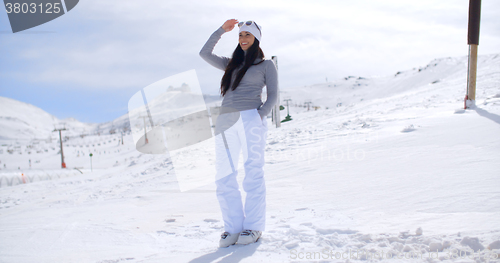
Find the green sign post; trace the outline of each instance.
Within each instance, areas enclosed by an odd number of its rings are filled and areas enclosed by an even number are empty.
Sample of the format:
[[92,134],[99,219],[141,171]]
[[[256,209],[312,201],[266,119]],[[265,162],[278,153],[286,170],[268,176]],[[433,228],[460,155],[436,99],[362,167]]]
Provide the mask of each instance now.
[[93,154],[91,153],[89,154],[90,158],[91,170],[92,173],[92,158]]

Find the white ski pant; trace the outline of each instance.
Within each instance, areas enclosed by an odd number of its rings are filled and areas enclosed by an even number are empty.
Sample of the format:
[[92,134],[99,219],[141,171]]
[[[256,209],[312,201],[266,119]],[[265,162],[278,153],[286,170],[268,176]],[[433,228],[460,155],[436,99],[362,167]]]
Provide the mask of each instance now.
[[[246,229],[263,231],[265,227],[266,195],[266,191],[263,168],[264,164],[264,153],[268,128],[266,119],[261,119],[257,109],[239,111],[232,115],[234,124],[226,127],[222,132],[215,137],[216,149],[216,178],[217,196],[220,206],[223,218],[225,231],[232,233],[238,233]],[[246,194],[246,198],[244,206],[236,177],[238,173],[238,160],[241,150],[243,153],[245,177],[242,185]],[[217,125],[231,118],[220,115],[217,121]]]

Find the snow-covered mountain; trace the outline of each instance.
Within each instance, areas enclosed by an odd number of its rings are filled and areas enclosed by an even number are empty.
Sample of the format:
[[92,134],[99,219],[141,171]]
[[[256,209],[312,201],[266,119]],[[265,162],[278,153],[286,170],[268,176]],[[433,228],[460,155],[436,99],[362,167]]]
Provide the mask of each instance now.
[[6,140],[19,138],[24,139],[36,138],[43,139],[49,138],[54,127],[59,121],[56,117],[46,112],[41,109],[30,104],[18,101],[10,98],[0,97],[0,140]]
[[[68,168],[78,167],[83,173],[61,168],[56,142],[37,145],[14,144],[0,147],[0,240],[9,240],[0,246],[0,262],[311,262],[497,262],[500,254],[500,183],[499,179],[500,143],[500,54],[479,56],[478,65],[476,109],[464,110],[467,57],[437,59],[425,67],[402,71],[386,77],[374,78],[348,77],[330,82],[303,87],[282,88],[281,99],[291,99],[289,110],[293,120],[282,123],[280,128],[274,128],[269,117],[265,170],[267,197],[266,231],[256,244],[218,249],[218,240],[224,228],[213,184],[186,192],[180,192],[175,168],[168,156],[142,154],[135,150],[132,135],[126,134],[122,143],[120,134],[104,134],[70,138],[63,145]],[[185,152],[187,167],[200,165],[197,160],[213,160],[213,153],[201,150]],[[241,183],[245,172],[240,159],[238,179]],[[303,106],[310,100],[310,110]]]
[[[304,105],[304,102],[311,101],[310,106],[317,106],[330,108],[351,106],[366,101],[388,97],[404,92],[408,92],[424,86],[430,87],[448,79],[460,79],[466,78],[468,58],[466,56],[457,58],[443,58],[434,60],[424,67],[420,67],[398,72],[391,76],[372,78],[367,78],[359,76],[350,76],[337,80],[331,82],[306,86],[281,89],[281,98],[292,98],[291,104],[297,104]],[[500,55],[495,54],[480,57],[479,64],[485,67],[490,67],[497,68]],[[466,82],[464,82],[458,91],[462,92],[465,97],[466,89]]]
[[73,118],[60,119],[33,105],[27,103],[4,97],[0,97],[0,140],[6,142],[14,140],[18,140],[28,142],[34,140],[47,140],[58,139],[58,135],[52,131],[56,128],[68,128],[65,132],[65,136],[75,136],[84,133],[91,133],[97,128],[95,124],[82,123]]

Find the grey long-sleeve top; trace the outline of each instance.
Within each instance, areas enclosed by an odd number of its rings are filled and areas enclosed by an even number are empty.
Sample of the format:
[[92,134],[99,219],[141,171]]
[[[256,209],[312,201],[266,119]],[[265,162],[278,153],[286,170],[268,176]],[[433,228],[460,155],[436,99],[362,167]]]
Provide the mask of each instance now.
[[[223,97],[222,107],[230,107],[241,111],[256,108],[262,118],[268,115],[277,101],[278,94],[278,79],[276,66],[272,60],[267,60],[257,65],[252,65],[247,71],[238,86],[234,91],[229,89]],[[199,53],[203,59],[213,66],[224,71],[229,63],[230,58],[213,54],[213,49],[225,31],[222,26],[214,32],[207,41]],[[262,90],[265,85],[267,88],[267,100],[263,104],[261,98]],[[233,83],[238,69],[233,72],[231,84]],[[256,59],[254,64],[260,62],[260,59]],[[244,65],[241,65],[239,69]]]

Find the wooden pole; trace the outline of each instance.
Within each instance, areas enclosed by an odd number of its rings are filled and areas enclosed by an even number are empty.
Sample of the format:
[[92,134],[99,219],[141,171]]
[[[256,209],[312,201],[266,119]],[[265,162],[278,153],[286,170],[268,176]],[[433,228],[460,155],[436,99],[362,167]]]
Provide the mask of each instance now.
[[464,107],[465,109],[474,107],[475,105],[476,86],[477,66],[477,59],[479,39],[480,25],[481,0],[470,0],[469,4],[468,34],[467,39],[469,47],[469,52],[467,83],[467,93],[465,99],[465,103]]
[[478,45],[474,44],[470,44],[472,45],[469,45],[469,58],[468,79],[467,94],[468,100],[475,101],[476,87],[477,64]]

